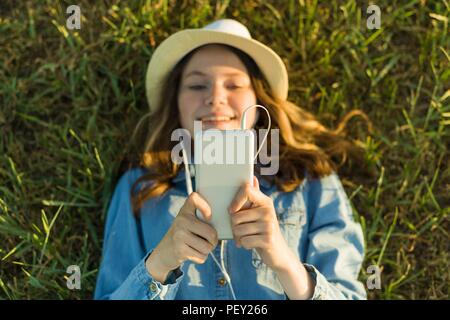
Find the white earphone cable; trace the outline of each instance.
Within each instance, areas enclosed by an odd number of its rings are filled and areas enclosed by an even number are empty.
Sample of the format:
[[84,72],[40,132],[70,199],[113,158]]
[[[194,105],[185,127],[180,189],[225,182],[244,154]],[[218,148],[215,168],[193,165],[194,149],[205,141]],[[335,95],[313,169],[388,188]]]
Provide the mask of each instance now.
[[244,130],[246,129],[246,112],[252,108],[257,107],[264,109],[268,117],[268,126],[267,131],[262,141],[261,142],[259,147],[255,155],[254,160],[255,162],[257,158],[257,157],[261,150],[268,136],[269,131],[271,127],[271,118],[267,108],[261,105],[256,104],[246,108],[243,113],[241,120],[241,129]]
[[[221,240],[221,246],[220,255],[221,263],[219,263],[212,252],[210,254],[212,258],[221,271],[224,276],[225,280],[228,282],[233,299],[235,300],[237,299],[232,285],[231,279],[225,267],[224,258],[224,247],[227,240]],[[246,108],[243,113],[241,121],[241,129],[245,131],[246,117],[246,112],[250,109],[254,107],[258,107],[262,108],[266,111],[268,118],[268,126],[267,131],[254,157],[254,161],[256,161],[257,157],[263,146],[268,136],[269,131],[271,127],[271,118],[267,108],[261,105],[253,105]],[[193,192],[192,183],[190,175],[190,171],[188,165],[188,160],[184,146],[181,140],[182,154],[185,171],[186,185],[188,196]]]
[[[236,300],[236,298],[233,287],[231,282],[231,278],[229,276],[224,264],[223,254],[224,250],[225,240],[224,240],[222,241],[221,242],[221,264],[219,264],[219,263],[212,252],[210,254],[212,258],[219,268],[224,276],[225,280],[228,282],[233,299]],[[188,161],[185,149],[183,144],[181,141],[182,153],[183,161],[185,170],[186,186],[188,194],[189,195],[193,192],[192,185],[189,168],[188,165]]]

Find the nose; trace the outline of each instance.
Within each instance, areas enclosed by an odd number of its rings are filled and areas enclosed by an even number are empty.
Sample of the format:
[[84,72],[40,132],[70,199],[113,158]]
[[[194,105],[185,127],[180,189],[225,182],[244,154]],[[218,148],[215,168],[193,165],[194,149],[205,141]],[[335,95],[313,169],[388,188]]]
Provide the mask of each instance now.
[[213,106],[226,104],[226,90],[219,85],[217,84],[212,86],[211,87],[206,97],[205,104],[208,106]]

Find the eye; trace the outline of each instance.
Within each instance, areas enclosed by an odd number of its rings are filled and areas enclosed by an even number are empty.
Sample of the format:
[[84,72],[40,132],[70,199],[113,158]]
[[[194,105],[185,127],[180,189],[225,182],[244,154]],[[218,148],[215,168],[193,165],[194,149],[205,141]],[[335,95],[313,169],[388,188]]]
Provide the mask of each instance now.
[[243,88],[243,86],[236,85],[232,84],[234,85],[229,85],[228,87],[233,90]]
[[192,90],[201,90],[207,87],[203,85],[192,85],[187,87]]

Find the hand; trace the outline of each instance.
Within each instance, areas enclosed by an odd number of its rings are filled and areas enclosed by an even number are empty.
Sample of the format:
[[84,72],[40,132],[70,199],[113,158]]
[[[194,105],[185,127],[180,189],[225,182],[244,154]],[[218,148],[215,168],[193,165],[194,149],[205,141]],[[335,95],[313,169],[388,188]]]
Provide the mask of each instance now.
[[243,247],[246,249],[251,249],[256,248],[264,263],[269,267],[275,270],[283,268],[286,264],[291,262],[292,254],[281,232],[272,199],[264,194],[259,189],[259,183],[256,177],[254,177],[253,186],[249,183],[240,188],[229,207],[229,212],[231,216],[231,220],[234,239],[238,247]]
[[148,258],[146,262],[147,268],[150,274],[154,277],[156,276],[164,281],[169,272],[179,267],[184,261],[189,260],[200,265],[205,262],[210,252],[214,249],[218,242],[218,238],[217,231],[209,224],[197,218],[194,210],[199,209],[206,221],[210,221],[212,215],[211,209],[205,199],[201,197],[198,193],[193,192],[187,199],[174,220],[169,230]]

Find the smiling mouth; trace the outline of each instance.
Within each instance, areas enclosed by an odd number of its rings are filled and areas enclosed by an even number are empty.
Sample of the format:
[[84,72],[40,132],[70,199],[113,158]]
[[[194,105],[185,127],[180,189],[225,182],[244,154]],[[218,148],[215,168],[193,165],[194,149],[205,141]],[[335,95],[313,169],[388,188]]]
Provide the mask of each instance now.
[[222,116],[205,116],[207,117],[202,117],[197,120],[199,120],[203,122],[210,123],[215,123],[231,121],[236,119],[236,117]]

